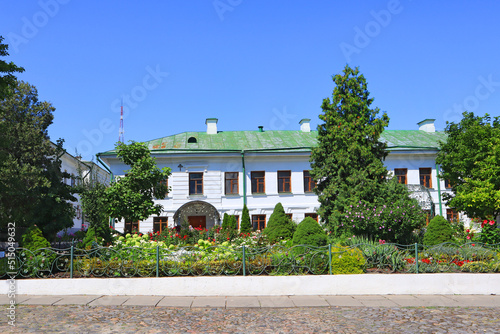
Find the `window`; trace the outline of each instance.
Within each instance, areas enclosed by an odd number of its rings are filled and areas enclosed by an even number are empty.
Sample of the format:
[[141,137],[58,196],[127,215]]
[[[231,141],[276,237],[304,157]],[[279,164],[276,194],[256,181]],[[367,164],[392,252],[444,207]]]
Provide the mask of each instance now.
[[451,209],[447,209],[447,220],[451,222],[458,222],[459,220],[459,214],[457,210],[449,208]]
[[130,221],[126,221],[125,224],[124,232],[127,233],[135,232],[139,232],[139,221],[132,222]]
[[304,192],[309,193],[309,192],[313,192],[313,190],[316,186],[316,183],[310,175],[310,173],[308,170],[304,170],[306,171],[303,171],[304,179]]
[[237,225],[237,229],[239,230],[240,226],[240,220],[239,215],[232,215],[235,217]]
[[447,189],[451,189],[452,187],[452,186],[451,182],[447,179],[445,179],[445,188]]
[[238,172],[226,172],[225,175],[225,194],[231,194],[236,195],[239,193],[238,188]]
[[263,230],[265,227],[266,219],[266,215],[252,215],[252,221],[253,229],[256,230]]
[[189,137],[188,139],[188,143],[197,143],[197,139],[194,137]]
[[255,172],[251,172],[251,183],[252,193],[265,193],[265,172],[263,171],[257,171]]
[[318,215],[315,213],[305,213],[305,217],[310,217],[317,221],[318,223]]
[[430,168],[421,168],[419,169],[420,179],[420,185],[422,185],[427,188],[432,188],[431,171],[433,170]]
[[395,168],[394,171],[395,176],[397,177],[398,183],[407,185],[407,169],[405,168]]
[[189,173],[189,194],[192,195],[202,195],[203,193],[203,173]]
[[286,214],[286,215],[292,222],[293,220],[292,221],[293,214],[289,213],[290,214]]
[[71,187],[75,187],[76,181],[75,183],[76,179],[75,175],[71,174]]
[[154,217],[153,220],[153,232],[156,233],[163,233],[161,232],[168,229],[168,217]]
[[423,210],[424,213],[426,218],[426,225],[428,225],[430,221],[433,217],[431,214],[431,210]]
[[278,192],[281,193],[291,193],[291,171],[278,171]]

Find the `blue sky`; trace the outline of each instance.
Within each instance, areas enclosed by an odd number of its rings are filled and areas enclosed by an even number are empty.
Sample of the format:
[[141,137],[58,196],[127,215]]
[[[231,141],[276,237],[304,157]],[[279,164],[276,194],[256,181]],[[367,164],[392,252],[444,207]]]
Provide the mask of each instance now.
[[261,125],[266,129],[297,130],[301,118],[310,118],[312,127],[317,128],[322,100],[331,96],[333,89],[332,75],[340,73],[346,64],[359,67],[367,80],[374,106],[388,113],[391,120],[388,129],[417,129],[416,123],[427,118],[435,118],[437,130],[443,130],[447,121],[459,121],[464,109],[480,114],[499,115],[500,95],[500,19],[500,1],[439,1],[304,1],[218,0],[114,1],[43,0],[39,1],[3,1],[0,13],[0,33],[9,45],[10,57],[6,58],[27,70],[18,77],[37,87],[40,99],[51,102],[56,109],[54,122],[49,129],[50,139],[64,138],[67,151],[74,154],[76,149],[88,160],[96,153],[112,149],[118,138],[120,102],[124,98],[125,120],[125,140],[143,141],[187,131],[205,131],[205,118],[217,117],[219,130],[255,130]]

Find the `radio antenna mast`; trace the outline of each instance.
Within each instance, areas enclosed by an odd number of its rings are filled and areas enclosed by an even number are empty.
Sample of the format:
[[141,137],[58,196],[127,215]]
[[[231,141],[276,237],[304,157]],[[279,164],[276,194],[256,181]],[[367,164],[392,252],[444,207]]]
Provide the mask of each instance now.
[[121,107],[120,121],[119,132],[119,137],[118,141],[122,143],[124,143],[124,133],[123,116],[123,100],[122,98]]

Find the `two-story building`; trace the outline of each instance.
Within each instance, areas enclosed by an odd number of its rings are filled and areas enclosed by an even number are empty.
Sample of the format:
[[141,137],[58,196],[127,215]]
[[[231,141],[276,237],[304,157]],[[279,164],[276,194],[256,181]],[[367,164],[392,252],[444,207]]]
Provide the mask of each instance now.
[[[163,212],[159,217],[153,216],[141,222],[117,222],[117,230],[149,232],[175,226],[186,220],[192,225],[209,228],[220,223],[223,213],[235,215],[239,223],[244,203],[248,208],[255,229],[263,229],[276,204],[281,202],[287,214],[297,223],[308,216],[319,219],[316,213],[320,205],[313,191],[314,183],[309,174],[311,148],[317,144],[317,131],[311,131],[309,119],[300,120],[300,129],[293,131],[265,130],[262,126],[253,131],[220,131],[217,127],[217,118],[207,118],[205,132],[186,132],[152,140],[146,142],[159,167],[170,167],[172,172],[167,184],[172,188],[166,198],[157,202],[163,205]],[[385,161],[388,170],[394,173],[402,183],[407,184],[421,203],[422,207],[431,214],[441,214],[456,219],[456,213],[439,200],[443,192],[447,191],[445,182],[437,178],[437,167],[435,161],[440,141],[447,139],[444,133],[435,131],[433,120],[420,121],[418,130],[385,130],[380,139],[387,142],[389,154]],[[128,167],[117,158],[115,150],[98,154],[98,158],[108,165],[115,177],[124,175]]]

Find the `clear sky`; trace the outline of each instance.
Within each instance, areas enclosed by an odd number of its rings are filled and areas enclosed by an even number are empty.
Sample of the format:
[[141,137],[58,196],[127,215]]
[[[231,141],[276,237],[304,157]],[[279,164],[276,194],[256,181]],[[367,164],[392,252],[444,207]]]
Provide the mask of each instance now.
[[54,122],[49,129],[50,139],[64,138],[67,151],[74,154],[76,149],[88,160],[97,153],[112,149],[118,138],[120,102],[123,97],[125,113],[125,140],[145,141],[186,131],[206,131],[205,118],[217,117],[219,130],[255,130],[261,125],[266,129],[298,130],[301,118],[310,118],[312,127],[317,128],[322,100],[331,96],[333,89],[332,75],[340,73],[346,64],[358,66],[366,78],[374,106],[388,113],[390,120],[389,129],[417,129],[416,123],[427,118],[435,118],[437,130],[443,130],[447,121],[459,121],[463,110],[495,116],[500,114],[500,1],[344,1],[322,0],[302,1],[286,0],[168,0],[162,1],[28,0],[0,2],[0,32],[9,46],[10,57],[6,58],[27,70],[18,77],[37,87],[40,99],[51,102],[56,109]]

